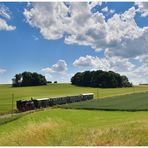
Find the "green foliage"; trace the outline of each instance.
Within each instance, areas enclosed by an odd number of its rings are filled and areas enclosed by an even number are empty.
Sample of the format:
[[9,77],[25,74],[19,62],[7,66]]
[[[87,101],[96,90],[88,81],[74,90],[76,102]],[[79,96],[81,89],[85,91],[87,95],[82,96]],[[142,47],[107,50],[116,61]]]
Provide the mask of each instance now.
[[83,109],[92,109],[100,110],[121,111],[147,111],[148,109],[148,92],[145,92],[141,93],[136,93],[125,95],[112,97],[108,98],[100,99],[90,100],[92,101],[79,102],[70,104],[62,105],[62,107],[66,108]]
[[46,85],[47,83],[45,76],[43,76],[40,74],[33,72],[35,73],[28,72],[24,72],[20,74],[16,74],[15,76],[16,77],[12,79],[13,83],[12,85],[13,87],[28,86],[33,86]]
[[126,87],[130,87],[133,85],[127,80],[129,79],[125,76],[122,76],[119,74],[112,71],[110,71],[106,72],[101,70],[96,70],[98,71],[86,71],[81,73],[79,72],[74,75],[71,79],[72,84],[80,86],[88,86],[92,87],[109,88]]

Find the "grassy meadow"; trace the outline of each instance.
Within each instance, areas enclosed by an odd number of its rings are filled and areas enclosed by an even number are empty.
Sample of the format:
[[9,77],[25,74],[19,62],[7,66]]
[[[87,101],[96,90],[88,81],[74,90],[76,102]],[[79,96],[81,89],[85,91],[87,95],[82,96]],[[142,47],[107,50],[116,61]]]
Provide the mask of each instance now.
[[120,145],[125,146],[131,146],[148,145],[148,112],[123,112],[105,111],[83,110],[61,109],[45,109],[44,111],[32,112],[34,113],[24,115],[22,117],[12,121],[5,124],[0,125],[0,145],[3,146],[12,146],[10,145],[19,146],[64,146],[77,146],[81,145],[85,146],[89,145],[90,146],[99,146],[103,145],[103,146],[107,145],[116,146]]
[[70,84],[50,84],[46,86],[42,86],[24,87],[18,87],[14,88],[10,86],[12,85],[0,85],[0,114],[3,114],[11,111],[12,109],[12,95],[13,93],[15,97],[14,100],[14,109],[16,100],[29,99],[32,97],[36,98],[47,97],[60,96],[64,95],[64,96],[68,95],[72,95],[86,93],[93,93],[95,94],[95,98],[100,98],[118,95],[126,94],[135,92],[148,91],[148,86],[137,86],[129,88],[122,88],[104,89],[96,88],[84,87],[80,87],[74,86]]
[[[57,108],[49,108],[33,111],[11,116],[0,117],[0,146],[142,146],[148,146],[148,112],[146,111],[135,112],[119,111],[113,111],[86,110]],[[11,96],[13,92],[15,96],[15,100],[24,99],[30,99],[30,97],[35,97],[35,98],[65,95],[72,95],[90,92],[94,93],[97,99],[79,103],[68,104],[74,108],[78,108],[77,104],[78,105],[84,107],[90,107],[91,109],[99,107],[124,107],[126,101],[126,106],[135,107],[139,104],[141,106],[147,106],[148,102],[147,100],[148,96],[148,86],[136,86],[133,88],[126,88],[104,89],[91,88],[87,87],[78,87],[68,84],[50,84],[46,86],[29,87],[13,88],[9,85],[0,85],[0,114],[5,113],[11,111]],[[100,99],[104,97],[108,98]],[[144,93],[137,93],[142,92]],[[117,97],[110,97],[115,96]]]
[[61,106],[65,108],[80,109],[89,109],[94,110],[92,109],[99,110],[117,111],[148,111],[148,92],[143,92],[141,93],[137,93],[125,95],[119,96],[110,97],[102,99],[96,99],[88,101],[72,103],[73,104],[65,104]]

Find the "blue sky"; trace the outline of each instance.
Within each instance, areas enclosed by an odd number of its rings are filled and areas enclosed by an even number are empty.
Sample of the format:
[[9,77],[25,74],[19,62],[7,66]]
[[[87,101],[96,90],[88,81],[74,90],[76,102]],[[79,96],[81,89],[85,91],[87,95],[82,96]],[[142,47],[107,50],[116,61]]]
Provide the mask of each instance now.
[[88,70],[95,70],[99,69],[106,70],[112,70],[128,76],[133,83],[148,83],[147,75],[148,59],[147,61],[148,53],[148,4],[146,3],[123,2],[75,3],[70,3],[68,8],[64,3],[36,3],[10,2],[4,3],[0,2],[0,83],[10,83],[13,76],[17,73],[25,71],[34,71],[44,74],[48,80],[63,82],[70,82],[70,79],[73,74],[79,71]]

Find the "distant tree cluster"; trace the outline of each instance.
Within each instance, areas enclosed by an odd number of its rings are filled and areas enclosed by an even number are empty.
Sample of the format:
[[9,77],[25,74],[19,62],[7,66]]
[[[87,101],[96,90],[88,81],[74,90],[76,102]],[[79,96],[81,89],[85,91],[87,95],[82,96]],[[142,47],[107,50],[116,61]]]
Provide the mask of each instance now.
[[46,85],[47,83],[45,76],[42,75],[35,72],[34,73],[28,72],[24,72],[22,73],[16,74],[14,78],[12,80],[13,83],[12,84],[13,87],[30,86],[33,86]]
[[96,87],[105,88],[109,88],[126,87],[132,87],[132,83],[129,82],[127,77],[126,76],[122,76],[119,74],[112,71],[108,71],[108,72],[100,70],[96,70],[98,71],[91,71],[79,72],[74,75],[71,79],[71,81],[73,85],[83,86]]

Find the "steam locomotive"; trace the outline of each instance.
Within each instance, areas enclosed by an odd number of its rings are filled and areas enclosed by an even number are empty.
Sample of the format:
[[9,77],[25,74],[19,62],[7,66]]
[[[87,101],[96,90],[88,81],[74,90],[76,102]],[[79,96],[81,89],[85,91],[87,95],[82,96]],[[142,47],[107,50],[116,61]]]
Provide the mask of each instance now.
[[73,96],[65,96],[61,97],[49,98],[33,99],[31,97],[31,100],[22,100],[16,101],[16,104],[18,111],[22,112],[26,111],[31,110],[42,108],[51,107],[57,105],[61,105],[63,104],[76,102],[89,100],[93,99],[94,95],[93,93],[86,93],[88,94],[84,94]]

